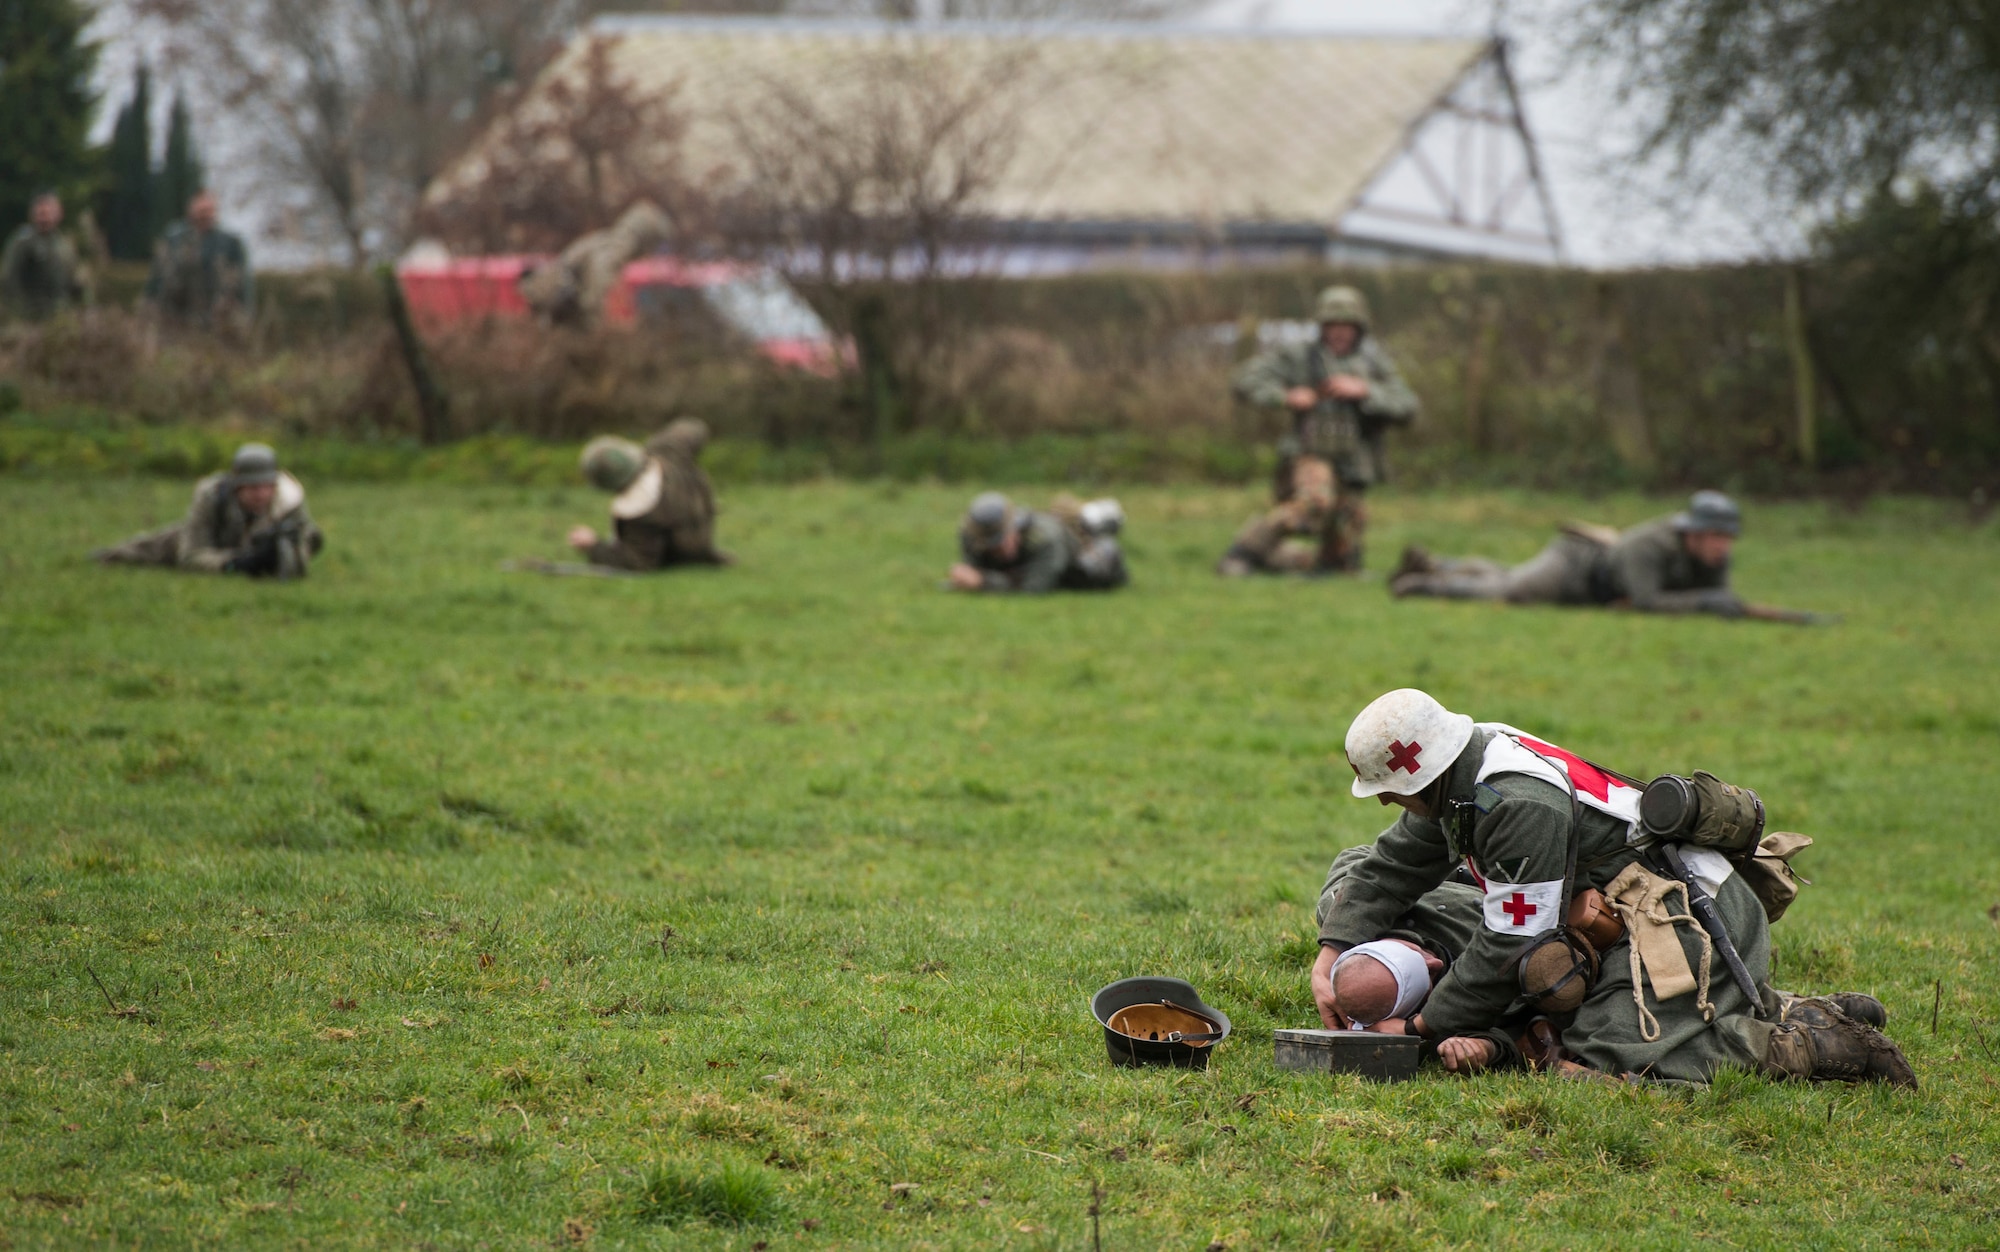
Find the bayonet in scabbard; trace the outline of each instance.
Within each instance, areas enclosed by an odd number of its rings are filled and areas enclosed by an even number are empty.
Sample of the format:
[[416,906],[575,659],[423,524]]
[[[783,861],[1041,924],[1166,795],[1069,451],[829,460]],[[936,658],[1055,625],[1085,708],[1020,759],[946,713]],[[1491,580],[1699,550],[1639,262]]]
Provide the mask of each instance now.
[[1750,974],[1726,929],[1715,901],[1686,863],[1677,844],[1661,843],[1657,850],[1668,871],[1686,886],[1690,912],[1711,938],[1715,950],[1721,955],[1733,978],[1748,1000],[1754,1011],[1761,1003],[1761,998]]

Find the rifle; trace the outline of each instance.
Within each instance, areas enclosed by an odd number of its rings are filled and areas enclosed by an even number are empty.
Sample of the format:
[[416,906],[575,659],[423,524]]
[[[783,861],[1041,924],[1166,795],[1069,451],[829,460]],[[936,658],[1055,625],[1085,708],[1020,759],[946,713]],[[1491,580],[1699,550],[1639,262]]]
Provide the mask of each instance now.
[[1812,611],[1788,609],[1773,606],[1745,604],[1744,616],[1752,619],[1807,626],[1820,625],[1839,625],[1843,619],[1840,615],[1820,613]]
[[1668,871],[1678,880],[1685,884],[1690,911],[1710,937],[1717,953],[1721,955],[1734,980],[1753,1007],[1761,1005],[1761,999],[1751,977],[1725,927],[1715,902],[1685,862],[1677,845],[1662,843],[1657,850]]
[[553,576],[574,576],[604,578],[625,578],[639,576],[637,572],[580,562],[563,562],[532,559],[502,561],[500,567],[503,571],[538,573]]

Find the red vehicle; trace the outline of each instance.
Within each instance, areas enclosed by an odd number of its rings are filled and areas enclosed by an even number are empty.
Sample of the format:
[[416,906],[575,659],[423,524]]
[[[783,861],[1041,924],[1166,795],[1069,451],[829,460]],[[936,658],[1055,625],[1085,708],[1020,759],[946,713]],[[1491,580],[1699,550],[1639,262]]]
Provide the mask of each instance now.
[[[607,298],[602,314],[607,323],[627,326],[674,316],[704,315],[755,344],[764,356],[780,365],[830,377],[853,360],[852,346],[838,343],[829,328],[778,272],[767,266],[725,261],[692,261],[657,255],[628,263]],[[483,319],[526,319],[532,314],[518,287],[524,274],[555,259],[546,255],[522,254],[408,262],[398,267],[398,276],[415,321],[432,331]]]

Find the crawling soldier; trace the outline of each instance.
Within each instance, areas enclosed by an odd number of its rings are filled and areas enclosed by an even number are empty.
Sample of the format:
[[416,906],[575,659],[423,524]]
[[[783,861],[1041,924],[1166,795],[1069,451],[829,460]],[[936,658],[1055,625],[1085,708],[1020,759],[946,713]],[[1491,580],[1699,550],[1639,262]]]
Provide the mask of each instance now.
[[960,527],[961,561],[951,567],[946,584],[955,591],[1039,594],[1056,590],[1110,590],[1123,586],[1129,579],[1118,538],[1124,515],[1115,500],[1098,500],[1062,511],[1070,516],[1021,508],[1000,493],[988,491],[974,498]]
[[323,536],[306,509],[304,488],[294,476],[279,469],[276,453],[267,444],[249,443],[236,450],[230,471],[205,477],[195,487],[192,505],[183,521],[92,554],[101,563],[166,566],[192,571],[228,573],[281,580],[306,577],[310,560],[323,549]]

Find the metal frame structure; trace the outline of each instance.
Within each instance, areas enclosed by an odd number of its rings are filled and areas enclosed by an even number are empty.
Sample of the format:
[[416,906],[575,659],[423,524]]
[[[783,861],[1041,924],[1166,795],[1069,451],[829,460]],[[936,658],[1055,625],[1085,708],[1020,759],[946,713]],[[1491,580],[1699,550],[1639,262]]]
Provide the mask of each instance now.
[[1496,37],[1488,54],[1472,65],[1406,132],[1403,143],[1341,217],[1335,236],[1426,251],[1479,253],[1523,261],[1558,264],[1565,257],[1561,228],[1510,66],[1506,41]]

